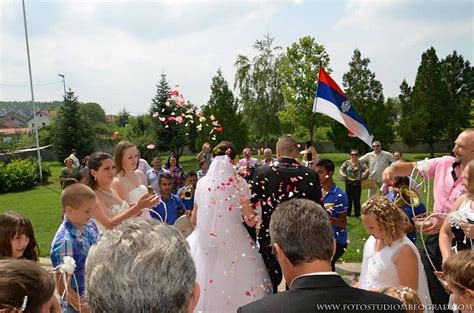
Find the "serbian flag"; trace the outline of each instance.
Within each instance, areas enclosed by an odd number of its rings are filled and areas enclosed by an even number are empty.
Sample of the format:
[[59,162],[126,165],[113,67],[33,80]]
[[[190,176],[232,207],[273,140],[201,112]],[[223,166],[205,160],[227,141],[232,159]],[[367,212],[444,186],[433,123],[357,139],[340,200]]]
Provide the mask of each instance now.
[[373,139],[373,136],[367,125],[356,112],[351,102],[345,94],[328,74],[320,66],[319,71],[319,76],[316,95],[313,107],[313,112],[321,113],[337,121],[346,127],[351,135],[356,136],[359,138],[371,147]]

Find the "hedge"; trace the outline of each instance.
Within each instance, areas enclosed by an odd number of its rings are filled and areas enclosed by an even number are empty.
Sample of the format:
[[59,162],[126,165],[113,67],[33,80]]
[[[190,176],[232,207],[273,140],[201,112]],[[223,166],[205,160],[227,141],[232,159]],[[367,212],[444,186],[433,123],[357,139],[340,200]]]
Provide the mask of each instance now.
[[46,163],[42,163],[42,170],[43,178],[40,182],[38,162],[32,158],[27,160],[15,160],[7,164],[0,162],[0,193],[14,192],[28,189],[38,184],[47,182],[51,174],[51,167]]

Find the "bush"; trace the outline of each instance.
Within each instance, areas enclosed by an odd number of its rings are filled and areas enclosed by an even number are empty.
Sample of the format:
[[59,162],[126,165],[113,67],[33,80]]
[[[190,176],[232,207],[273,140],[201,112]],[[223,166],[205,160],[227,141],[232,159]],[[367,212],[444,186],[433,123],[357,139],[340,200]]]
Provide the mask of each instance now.
[[[3,193],[25,190],[34,186],[40,182],[39,175],[39,171],[37,163],[33,158],[28,160],[15,160],[5,165],[4,163],[0,162],[0,192]],[[50,166],[43,163],[43,182],[46,182],[51,175],[51,171]]]

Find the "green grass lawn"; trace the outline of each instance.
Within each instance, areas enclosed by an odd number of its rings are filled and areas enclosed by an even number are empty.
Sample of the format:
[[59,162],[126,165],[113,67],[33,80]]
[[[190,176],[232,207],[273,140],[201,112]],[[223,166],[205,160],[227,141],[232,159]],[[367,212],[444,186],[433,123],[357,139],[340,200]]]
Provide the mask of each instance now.
[[[28,217],[32,222],[35,232],[36,238],[39,243],[42,256],[49,256],[50,244],[60,223],[61,210],[60,198],[61,188],[59,182],[59,175],[63,165],[60,163],[51,163],[52,174],[49,185],[39,186],[26,191],[6,194],[0,194],[0,212],[11,210],[18,212]],[[348,222],[349,244],[346,252],[341,259],[348,262],[360,262],[362,258],[363,247],[367,234],[362,225],[360,220],[354,217],[349,217]],[[180,164],[186,171],[191,170],[197,170],[198,166],[195,156],[182,156],[180,160]],[[321,158],[328,158],[334,161],[337,173],[342,162],[348,158],[349,154],[337,153],[330,154],[321,154]],[[427,156],[426,154],[404,154],[405,160],[410,161],[420,160]],[[339,179],[338,175],[334,175],[335,183],[344,188],[344,184]],[[367,191],[363,189],[361,200],[362,204],[367,198]],[[423,197],[426,204],[426,194]],[[431,199],[430,204],[434,202]]]

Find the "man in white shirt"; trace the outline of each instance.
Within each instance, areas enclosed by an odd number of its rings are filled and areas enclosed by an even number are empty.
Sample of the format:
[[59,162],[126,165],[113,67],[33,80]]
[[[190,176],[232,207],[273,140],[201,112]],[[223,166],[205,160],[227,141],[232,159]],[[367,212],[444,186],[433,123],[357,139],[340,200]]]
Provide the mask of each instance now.
[[370,198],[376,195],[380,190],[383,182],[382,175],[383,171],[390,165],[395,162],[394,156],[389,152],[382,150],[382,145],[380,141],[374,141],[372,144],[373,151],[366,154],[358,160],[367,164],[369,171],[369,175],[368,179],[375,181],[375,184],[369,189],[368,196]]
[[76,151],[77,150],[73,149],[72,148],[71,153],[69,157],[70,158],[74,161],[74,168],[75,166],[78,170],[80,168],[80,164],[79,160],[76,156]]

